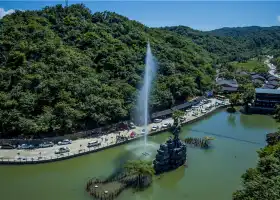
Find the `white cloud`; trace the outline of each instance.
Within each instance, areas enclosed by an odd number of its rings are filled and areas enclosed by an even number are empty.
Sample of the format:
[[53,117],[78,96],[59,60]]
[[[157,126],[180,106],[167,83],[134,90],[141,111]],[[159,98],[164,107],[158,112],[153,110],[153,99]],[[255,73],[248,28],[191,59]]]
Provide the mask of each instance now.
[[280,15],[278,16],[277,17],[278,22],[280,22]]
[[7,15],[11,14],[15,12],[15,10],[11,9],[6,11],[2,8],[0,8],[0,19],[1,19],[6,15]]

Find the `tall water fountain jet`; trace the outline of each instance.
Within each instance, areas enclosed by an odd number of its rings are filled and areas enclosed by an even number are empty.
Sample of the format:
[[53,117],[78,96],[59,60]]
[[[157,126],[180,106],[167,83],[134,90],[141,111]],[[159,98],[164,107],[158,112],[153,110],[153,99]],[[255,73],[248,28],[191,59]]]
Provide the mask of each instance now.
[[141,88],[137,103],[136,115],[136,119],[139,124],[140,121],[140,124],[144,124],[145,129],[144,142],[145,148],[147,145],[148,123],[149,119],[149,100],[151,89],[152,83],[156,75],[157,67],[156,63],[151,51],[150,43],[148,41],[147,48],[145,62],[145,67],[144,82],[142,88]]

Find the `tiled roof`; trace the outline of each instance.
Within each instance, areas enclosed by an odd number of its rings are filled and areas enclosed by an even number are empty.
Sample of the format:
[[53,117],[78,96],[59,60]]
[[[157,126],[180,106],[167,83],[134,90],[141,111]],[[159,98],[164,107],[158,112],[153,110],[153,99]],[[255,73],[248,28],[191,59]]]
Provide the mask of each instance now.
[[239,89],[236,87],[222,87],[222,90],[225,91],[233,91],[231,92],[236,91]]
[[248,75],[250,73],[243,71],[241,71],[237,73],[240,73],[238,74],[244,75]]
[[275,85],[276,86],[280,83],[277,81],[270,81],[265,84],[271,85]]
[[258,83],[256,82],[260,83],[264,83],[264,80],[257,79],[253,79],[255,80],[251,80],[255,83]]
[[204,98],[202,97],[197,98],[195,101],[193,101],[187,102],[183,104],[178,105],[171,108],[173,110],[181,109],[186,108],[190,106],[192,106],[199,102]]
[[218,85],[229,85],[231,87],[238,87],[238,84],[236,80],[232,80],[218,79],[217,82]]
[[255,89],[256,93],[263,94],[279,94],[280,96],[280,90],[272,89],[257,88]]
[[260,79],[264,80],[266,79],[262,76],[258,74],[254,74],[256,75],[252,75],[252,79]]
[[190,106],[194,105],[198,102],[202,100],[205,97],[199,97],[194,100],[189,102],[186,102],[186,103],[175,106],[170,109],[162,111],[155,113],[154,113],[150,116],[153,118],[155,118],[163,116],[172,114],[174,110],[176,110],[186,108]]
[[280,80],[278,78],[272,75],[267,78],[269,81],[276,80]]
[[262,88],[271,89],[273,89],[277,86],[266,84],[265,84]]
[[172,114],[173,111],[171,109],[167,109],[169,110],[166,110],[155,113],[152,114],[152,118],[160,117],[163,116],[167,115]]

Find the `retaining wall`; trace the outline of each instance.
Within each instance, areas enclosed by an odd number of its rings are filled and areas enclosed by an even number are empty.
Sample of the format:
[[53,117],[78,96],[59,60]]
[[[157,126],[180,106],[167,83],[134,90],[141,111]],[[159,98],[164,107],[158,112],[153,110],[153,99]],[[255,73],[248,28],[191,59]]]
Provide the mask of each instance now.
[[[38,145],[44,142],[52,142],[56,144],[57,143],[65,139],[74,140],[81,138],[86,138],[101,132],[104,136],[107,133],[115,132],[119,131],[118,128],[120,124],[124,124],[128,123],[128,121],[125,121],[121,122],[106,126],[89,130],[77,132],[71,134],[67,134],[62,136],[58,136],[42,138],[30,139],[22,139],[18,138],[14,139],[0,139],[0,144],[9,144],[16,145],[27,144]],[[193,105],[199,101],[200,101],[205,98],[203,97],[198,97],[191,101],[184,104],[178,105],[171,108],[170,110],[173,110],[182,109],[188,106]],[[152,116],[157,113],[154,113],[150,115]],[[161,112],[165,112],[166,110],[165,111],[161,111]]]
[[[106,149],[115,147],[120,145],[125,144],[129,142],[137,140],[143,137],[144,136],[140,136],[135,138],[134,138],[118,143],[110,145],[103,147],[90,150],[83,151],[79,153],[66,155],[67,156],[56,157],[48,159],[36,160],[20,161],[22,160],[0,160],[0,164],[5,165],[14,165],[33,164],[38,164],[52,162],[64,160],[69,159],[80,156],[96,152],[101,151]],[[189,121],[181,123],[184,124],[188,124],[196,122],[228,106],[225,106],[227,105],[218,107],[211,111],[203,115]],[[163,129],[158,131],[152,132],[148,135],[150,136],[158,134],[163,132],[170,131],[171,128],[166,128],[168,129]]]

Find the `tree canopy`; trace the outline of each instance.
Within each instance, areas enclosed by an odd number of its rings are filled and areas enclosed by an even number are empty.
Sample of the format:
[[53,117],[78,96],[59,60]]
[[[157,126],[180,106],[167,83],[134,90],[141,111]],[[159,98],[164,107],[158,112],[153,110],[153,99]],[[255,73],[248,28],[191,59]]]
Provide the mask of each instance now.
[[11,136],[19,134],[32,135],[37,134],[58,133],[62,134],[105,125],[128,119],[131,111],[135,104],[137,90],[141,85],[144,68],[145,55],[147,42],[149,40],[160,67],[151,100],[150,111],[153,112],[168,108],[173,104],[184,100],[189,97],[199,95],[213,85],[213,79],[215,72],[211,65],[212,59],[205,50],[195,44],[189,39],[171,32],[149,28],[137,22],[112,12],[99,12],[92,14],[90,10],[83,5],[76,4],[68,7],[61,6],[47,7],[38,11],[18,11],[0,20],[0,67],[0,89],[0,130],[3,136]]
[[276,105],[276,108],[274,112],[274,118],[278,121],[280,121],[280,105]]
[[180,118],[184,116],[185,113],[183,111],[179,110],[175,110],[172,114],[172,118],[174,121],[174,125],[177,126],[180,122]]
[[247,170],[245,174],[242,175],[243,185],[243,189],[236,191],[233,195],[233,200],[264,200],[268,199],[272,200],[276,200],[280,199],[280,143],[268,146],[258,152],[259,156],[259,160],[256,168],[251,168]]
[[233,93],[235,94],[230,94],[229,99],[232,109],[237,103],[238,105],[238,103],[241,99],[241,98],[239,93]]
[[138,187],[143,187],[145,183],[145,177],[149,178],[150,180],[155,173],[155,171],[152,165],[152,163],[151,161],[141,160],[128,160],[124,167],[126,172],[130,173],[129,174],[137,176]]
[[138,89],[141,87],[143,77],[145,56],[147,41],[150,41],[153,53],[157,58],[158,72],[152,93],[149,112],[154,112],[170,108],[172,105],[184,102],[188,98],[200,95],[214,87],[214,83],[217,63],[245,59],[256,56],[253,50],[256,46],[248,45],[239,38],[224,36],[215,36],[211,33],[196,31],[186,27],[160,28],[150,28],[142,24],[115,13],[106,11],[93,13],[82,4],[74,4],[68,7],[58,5],[35,11],[17,11],[0,19],[0,133],[1,137],[12,137],[20,134],[29,135],[38,135],[63,134],[97,127],[129,119],[131,111],[134,107]]
[[172,27],[165,27],[164,29],[174,32],[192,39],[192,41],[206,50],[213,56],[218,63],[226,63],[229,61],[235,61],[240,62],[249,60],[250,58],[259,57],[260,55],[269,53],[276,49],[280,49],[280,27],[253,27],[225,28],[217,29],[212,31],[204,32],[192,29],[188,27],[184,26],[174,26]]
[[252,102],[252,101],[255,97],[255,89],[252,84],[245,84],[247,85],[242,85],[242,88],[240,89],[242,92],[242,94],[243,102],[247,104]]

